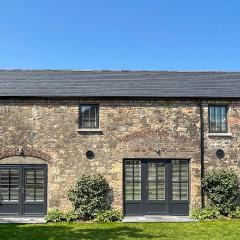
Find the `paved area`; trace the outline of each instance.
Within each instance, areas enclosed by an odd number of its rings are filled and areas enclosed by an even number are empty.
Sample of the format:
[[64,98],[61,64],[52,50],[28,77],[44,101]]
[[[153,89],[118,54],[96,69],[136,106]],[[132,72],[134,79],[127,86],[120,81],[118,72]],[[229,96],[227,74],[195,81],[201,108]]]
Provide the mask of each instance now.
[[40,217],[14,217],[16,218],[12,217],[0,217],[0,223],[37,223],[35,224],[41,223],[45,223],[44,218]]
[[125,217],[123,220],[123,222],[131,223],[132,222],[190,222],[195,221],[188,216],[168,216],[150,215],[147,215],[143,216],[133,216]]

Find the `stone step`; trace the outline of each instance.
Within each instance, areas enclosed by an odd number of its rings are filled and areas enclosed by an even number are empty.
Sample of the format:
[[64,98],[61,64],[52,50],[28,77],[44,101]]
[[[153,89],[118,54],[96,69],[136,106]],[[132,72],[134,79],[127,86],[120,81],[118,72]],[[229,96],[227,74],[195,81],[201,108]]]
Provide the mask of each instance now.
[[128,216],[123,219],[123,222],[127,223],[142,222],[191,222],[195,221],[188,216],[172,216],[154,215],[146,215],[144,216]]
[[43,217],[0,217],[0,223],[28,223],[32,223],[36,224],[45,223],[45,221]]

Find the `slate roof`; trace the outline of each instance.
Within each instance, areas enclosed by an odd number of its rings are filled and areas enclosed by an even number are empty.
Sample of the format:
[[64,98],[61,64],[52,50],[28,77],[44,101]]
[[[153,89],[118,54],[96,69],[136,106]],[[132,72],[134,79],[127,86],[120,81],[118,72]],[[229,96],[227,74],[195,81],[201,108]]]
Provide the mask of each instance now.
[[160,71],[87,71],[53,70],[0,70],[0,97],[91,97],[135,97],[190,98],[240,98],[240,72],[194,72]]

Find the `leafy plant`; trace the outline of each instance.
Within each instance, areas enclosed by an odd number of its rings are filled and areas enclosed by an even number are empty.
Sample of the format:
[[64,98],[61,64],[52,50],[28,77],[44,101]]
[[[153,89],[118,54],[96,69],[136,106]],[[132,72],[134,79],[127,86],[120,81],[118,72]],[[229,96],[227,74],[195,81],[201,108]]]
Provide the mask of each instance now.
[[49,222],[55,223],[58,222],[62,222],[66,221],[64,212],[61,211],[57,209],[55,210],[50,210],[47,214],[45,218],[46,223]]
[[227,170],[223,171],[214,171],[207,173],[203,181],[203,186],[204,192],[208,199],[211,206],[215,206],[220,212],[222,214],[226,216],[227,215],[232,211],[236,209],[237,203],[237,199],[239,195],[238,181],[238,177],[236,173],[232,170]]
[[71,210],[69,211],[64,214],[65,220],[67,222],[73,222],[79,219],[79,215],[75,210]]
[[102,212],[98,213],[95,219],[96,222],[121,222],[123,218],[123,215],[121,211],[117,210],[109,210]]
[[237,207],[236,210],[235,210],[230,213],[230,217],[233,218],[240,218],[240,207]]
[[47,214],[45,218],[46,223],[51,222],[51,223],[62,222],[71,222],[75,221],[79,219],[79,216],[77,212],[73,210],[72,210],[65,212],[61,211],[57,209],[58,210],[50,210]]
[[210,207],[209,205],[209,207],[197,209],[194,209],[191,213],[191,217],[196,220],[213,220],[222,218],[222,216],[219,210],[215,207]]
[[72,201],[74,208],[78,213],[82,220],[93,220],[97,213],[107,210],[111,208],[111,200],[110,195],[111,191],[110,187],[108,183],[104,177],[100,175],[88,176],[90,175],[83,175],[77,182],[75,187],[71,188],[68,194],[69,199]]

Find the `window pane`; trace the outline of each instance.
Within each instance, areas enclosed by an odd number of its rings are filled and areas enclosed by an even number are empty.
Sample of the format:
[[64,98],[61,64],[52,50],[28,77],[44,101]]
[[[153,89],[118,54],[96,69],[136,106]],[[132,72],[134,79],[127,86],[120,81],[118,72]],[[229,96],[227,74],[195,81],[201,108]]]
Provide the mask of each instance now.
[[141,200],[141,182],[135,182],[134,185],[134,200]]
[[1,169],[0,172],[0,184],[9,184],[9,169]]
[[178,182],[176,183],[172,183],[172,199],[175,200],[180,200],[180,183]]
[[35,194],[36,194],[35,199],[36,202],[43,202],[44,200],[44,189],[43,185],[36,185]]
[[189,173],[188,166],[188,161],[184,160],[176,160],[172,161],[172,199],[175,200],[188,200],[188,177]]
[[13,202],[18,202],[19,198],[19,190],[18,186],[11,186],[10,189],[10,201]]
[[156,186],[157,188],[156,182],[148,182],[148,199],[151,200],[156,200],[157,197],[156,192]]
[[227,115],[226,106],[210,106],[209,109],[209,128],[210,132],[226,132],[227,130]]
[[125,200],[141,200],[141,161],[134,161],[130,160],[125,162]]
[[80,127],[89,128],[94,128],[98,127],[98,105],[81,105],[80,108]]
[[164,200],[165,198],[165,165],[162,163],[155,162],[151,163],[148,163],[148,199],[151,200]]
[[25,177],[25,180],[26,184],[34,184],[35,180],[35,170],[27,170]]
[[44,170],[36,170],[36,184],[43,184],[44,182]]
[[32,201],[30,202],[34,201],[34,185],[28,185],[30,186],[26,186],[25,189],[25,201]]
[[164,200],[165,198],[165,183],[158,183],[157,190],[157,200]]
[[9,197],[9,186],[7,185],[0,185],[0,202],[5,202],[10,200]]
[[19,200],[19,170],[17,169],[5,168],[7,169],[0,169],[0,202],[18,202]]
[[181,183],[181,200],[188,200],[188,183]]

